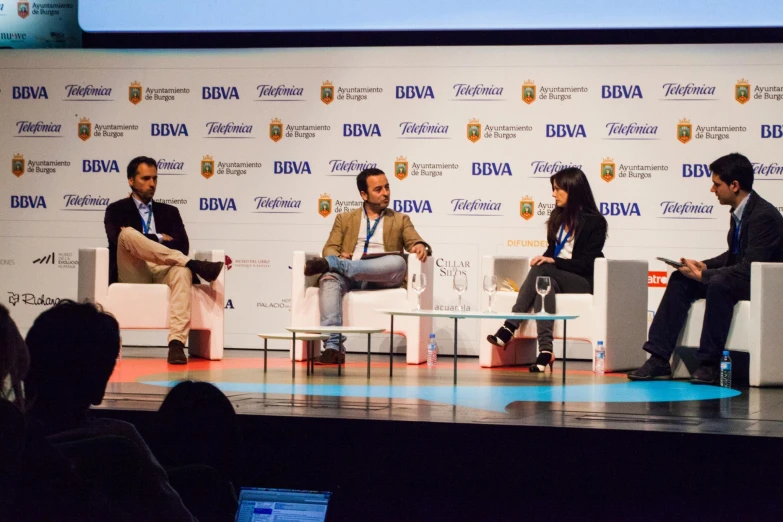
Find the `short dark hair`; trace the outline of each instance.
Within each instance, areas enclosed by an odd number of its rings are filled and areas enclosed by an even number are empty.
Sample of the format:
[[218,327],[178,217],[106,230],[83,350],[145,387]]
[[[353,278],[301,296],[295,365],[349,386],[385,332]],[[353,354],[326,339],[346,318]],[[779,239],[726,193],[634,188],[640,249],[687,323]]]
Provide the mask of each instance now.
[[34,410],[37,406],[50,411],[55,407],[86,409],[92,404],[100,404],[108,381],[112,373],[119,353],[120,341],[119,325],[115,318],[91,303],[78,303],[68,300],[62,300],[56,305],[40,314],[35,320],[27,335],[26,340],[30,356],[30,367],[26,383]]
[[140,164],[144,164],[157,169],[157,165],[156,161],[152,158],[144,156],[140,156],[132,159],[129,163],[127,169],[127,178],[130,179],[135,177],[137,173],[138,168]]
[[368,187],[367,178],[371,176],[381,175],[385,175],[385,172],[377,168],[369,168],[360,172],[357,177],[357,187],[360,192],[368,192]]
[[747,192],[752,190],[754,178],[754,172],[753,167],[748,158],[741,154],[737,153],[732,153],[719,158],[710,164],[709,168],[712,173],[717,175],[724,183],[729,184],[736,180],[739,184],[741,189]]

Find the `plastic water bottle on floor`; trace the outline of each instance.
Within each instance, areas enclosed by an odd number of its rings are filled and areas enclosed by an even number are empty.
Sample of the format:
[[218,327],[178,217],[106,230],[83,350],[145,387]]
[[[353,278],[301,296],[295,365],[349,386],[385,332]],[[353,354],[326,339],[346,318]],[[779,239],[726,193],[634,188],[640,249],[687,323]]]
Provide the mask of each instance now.
[[598,341],[597,344],[594,355],[594,374],[604,374],[605,370],[605,357],[606,353],[603,341]]
[[720,362],[720,387],[731,388],[732,384],[732,361],[728,350],[723,350],[723,356]]
[[437,361],[438,349],[434,333],[431,332],[427,349],[427,367],[434,367]]

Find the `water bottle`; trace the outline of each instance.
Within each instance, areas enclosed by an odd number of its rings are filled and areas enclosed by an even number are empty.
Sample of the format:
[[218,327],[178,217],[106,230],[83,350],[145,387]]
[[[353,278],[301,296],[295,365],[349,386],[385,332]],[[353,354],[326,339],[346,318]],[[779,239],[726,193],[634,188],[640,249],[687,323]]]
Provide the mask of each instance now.
[[604,374],[605,368],[605,357],[606,353],[603,341],[598,341],[597,344],[594,355],[594,373],[599,374]]
[[427,349],[427,367],[435,367],[437,360],[438,349],[434,333],[431,332]]
[[723,356],[720,362],[720,387],[731,388],[732,376],[732,361],[728,350],[723,350]]

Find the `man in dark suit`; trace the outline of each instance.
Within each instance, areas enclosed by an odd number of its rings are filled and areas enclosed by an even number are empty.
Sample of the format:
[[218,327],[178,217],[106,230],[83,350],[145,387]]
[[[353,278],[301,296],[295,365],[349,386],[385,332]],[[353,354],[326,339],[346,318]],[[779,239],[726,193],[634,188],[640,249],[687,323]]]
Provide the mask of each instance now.
[[168,363],[173,364],[184,364],[188,361],[184,351],[184,344],[189,335],[191,307],[191,285],[198,282],[197,275],[209,282],[214,281],[219,275],[223,267],[223,262],[211,262],[188,259],[189,240],[177,207],[153,201],[157,183],[157,165],[154,159],[142,156],[132,159],[127,168],[128,183],[132,193],[130,197],[111,203],[106,210],[104,222],[109,244],[110,258],[110,284],[115,282],[140,284],[149,283],[167,284],[171,290],[169,312]]
[[717,257],[700,262],[690,259],[682,259],[683,266],[669,278],[668,285],[649,330],[648,340],[642,348],[652,355],[641,368],[627,374],[630,380],[647,380],[671,377],[670,358],[691,305],[696,299],[706,299],[706,308],[699,349],[696,353],[701,363],[690,379],[693,384],[714,384],[719,382],[719,362],[729,333],[734,307],[738,301],[750,299],[751,262],[783,262],[783,217],[777,208],[752,191],[754,176],[752,164],[744,155],[733,153],[718,159],[711,164],[712,182],[711,192],[715,193],[720,204],[731,207],[730,229],[728,235],[728,250]]

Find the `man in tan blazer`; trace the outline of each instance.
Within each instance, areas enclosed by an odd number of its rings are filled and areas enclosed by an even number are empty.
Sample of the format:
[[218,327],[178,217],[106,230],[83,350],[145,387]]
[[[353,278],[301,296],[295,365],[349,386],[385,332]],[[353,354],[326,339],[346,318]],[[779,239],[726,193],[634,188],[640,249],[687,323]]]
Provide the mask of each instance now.
[[[404,283],[407,266],[404,257],[396,255],[374,256],[388,252],[400,253],[404,250],[424,261],[431,252],[430,246],[422,240],[407,215],[389,210],[390,188],[385,173],[378,168],[364,169],[357,177],[357,187],[363,200],[362,207],[353,211],[338,214],[323,250],[323,257],[306,261],[305,276],[322,274],[319,281],[319,295],[321,326],[342,326],[342,299],[345,293],[353,289],[374,289],[399,287]],[[324,343],[324,349],[317,362],[321,364],[335,364],[339,361],[344,363],[344,354],[340,350],[340,336],[334,333]]]

